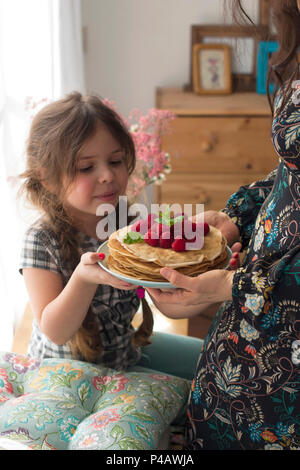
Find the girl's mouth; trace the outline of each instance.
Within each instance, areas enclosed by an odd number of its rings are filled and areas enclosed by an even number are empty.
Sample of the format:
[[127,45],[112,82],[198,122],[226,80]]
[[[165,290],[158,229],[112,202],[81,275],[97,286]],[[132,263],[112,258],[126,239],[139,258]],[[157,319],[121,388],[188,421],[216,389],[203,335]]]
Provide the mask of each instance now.
[[115,199],[118,194],[116,191],[114,192],[105,193],[101,195],[97,195],[96,198],[97,199],[102,200],[108,202],[106,201],[111,201],[115,200]]

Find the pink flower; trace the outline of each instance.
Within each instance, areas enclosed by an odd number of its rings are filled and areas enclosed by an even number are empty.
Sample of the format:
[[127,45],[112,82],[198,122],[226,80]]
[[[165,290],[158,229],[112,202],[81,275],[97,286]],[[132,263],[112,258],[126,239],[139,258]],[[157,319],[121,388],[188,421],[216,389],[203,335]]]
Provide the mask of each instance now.
[[170,121],[174,119],[175,115],[171,112],[167,110],[161,110],[153,108],[149,110],[148,114],[144,116],[140,111],[136,109],[132,110],[129,116],[129,129],[134,142],[136,153],[136,167],[129,180],[127,194],[130,196],[137,196],[143,189],[146,185],[155,182],[161,183],[162,179],[165,174],[170,172],[169,155],[161,149],[161,136],[170,131]]
[[161,380],[170,381],[170,377],[166,375],[157,374],[153,374],[149,376],[157,380]]
[[40,360],[27,356],[19,355],[11,353],[7,353],[5,356],[6,361],[7,361],[12,365],[12,369],[16,372],[20,374],[24,373],[30,370],[33,370],[39,367],[40,363]]
[[120,419],[120,415],[117,413],[117,409],[111,409],[109,410],[101,411],[93,415],[92,424],[91,422],[90,427],[92,427],[97,430],[102,428],[106,426],[111,422],[117,421]]
[[98,390],[103,392],[116,393],[124,389],[126,384],[129,380],[129,379],[124,376],[120,374],[118,374],[114,376],[107,376],[97,377],[99,376],[94,377],[93,382],[94,387]]

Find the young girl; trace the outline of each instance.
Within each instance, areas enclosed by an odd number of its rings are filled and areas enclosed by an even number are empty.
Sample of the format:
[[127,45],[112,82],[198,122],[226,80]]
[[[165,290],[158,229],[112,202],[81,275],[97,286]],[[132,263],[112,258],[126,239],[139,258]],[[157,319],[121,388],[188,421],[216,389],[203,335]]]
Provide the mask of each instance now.
[[[178,348],[178,338],[168,335],[161,338],[162,354],[158,353],[159,334],[154,340],[146,357],[141,358],[141,346],[149,344],[153,323],[151,311],[143,298],[143,323],[137,331],[130,325],[140,303],[135,286],[121,281],[105,272],[97,263],[99,258],[96,252],[101,242],[96,235],[96,228],[101,217],[96,215],[99,204],[110,203],[118,210],[119,197],[125,194],[128,178],[134,168],[135,162],[134,144],[127,129],[118,115],[95,96],[84,97],[75,92],[60,100],[44,107],[33,119],[27,147],[27,171],[22,175],[24,179],[23,189],[28,199],[41,213],[41,218],[27,231],[22,252],[20,269],[24,277],[34,317],[33,330],[28,353],[32,356],[77,358],[122,370],[139,363],[148,367],[188,378],[192,377],[199,350],[199,340],[180,339],[185,349],[172,368],[172,338]],[[168,353],[171,357],[171,362],[161,361]],[[152,350],[157,361],[150,359]]]
[[[204,344],[204,349],[199,359],[193,382],[188,413],[188,449],[232,449],[265,450],[278,449],[291,450],[300,449],[300,291],[299,287],[300,277],[300,202],[300,130],[299,67],[297,54],[300,44],[300,0],[277,0],[271,2],[278,33],[279,51],[272,59],[270,73],[277,81],[279,89],[272,104],[273,118],[272,133],[274,146],[279,158],[279,165],[266,179],[241,188],[231,196],[223,212],[210,211],[203,215],[208,222],[219,227],[232,243],[240,239],[246,252],[242,266],[234,272],[214,270],[192,279],[165,268],[160,271],[167,279],[181,289],[166,293],[150,290],[151,295],[159,302],[161,312],[175,317],[173,309],[192,305],[200,307],[208,301],[212,303],[223,302]],[[233,1],[233,12],[244,14],[240,0]]]

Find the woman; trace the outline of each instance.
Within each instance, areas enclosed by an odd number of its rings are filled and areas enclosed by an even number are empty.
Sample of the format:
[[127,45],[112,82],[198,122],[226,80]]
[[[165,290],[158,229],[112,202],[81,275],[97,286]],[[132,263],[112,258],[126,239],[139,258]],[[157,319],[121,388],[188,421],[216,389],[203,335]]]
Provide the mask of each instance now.
[[[231,244],[240,240],[246,252],[242,265],[235,271],[214,270],[194,278],[189,278],[166,268],[161,269],[163,276],[181,289],[167,292],[149,289],[150,295],[166,315],[179,317],[171,311],[179,312],[179,305],[199,305],[199,309],[208,303],[223,302],[205,340],[193,381],[188,412],[187,449],[300,449],[300,240],[300,103],[296,86],[300,84],[297,50],[300,45],[300,0],[273,0],[272,4],[275,24],[278,32],[279,51],[272,60],[268,79],[275,78],[277,85],[274,98],[270,100],[273,114],[272,135],[274,146],[279,158],[278,166],[266,179],[241,188],[231,196],[223,212],[210,211],[204,214],[206,221],[220,228]],[[232,3],[233,11],[249,19],[242,7],[241,2],[237,0]]]

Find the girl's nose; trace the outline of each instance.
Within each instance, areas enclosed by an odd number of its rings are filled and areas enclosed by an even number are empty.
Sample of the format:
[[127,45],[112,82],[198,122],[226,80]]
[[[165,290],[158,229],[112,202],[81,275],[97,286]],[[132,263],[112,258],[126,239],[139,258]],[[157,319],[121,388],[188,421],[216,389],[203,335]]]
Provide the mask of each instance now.
[[112,170],[108,167],[103,167],[99,169],[98,180],[101,183],[107,183],[113,181],[114,176]]

